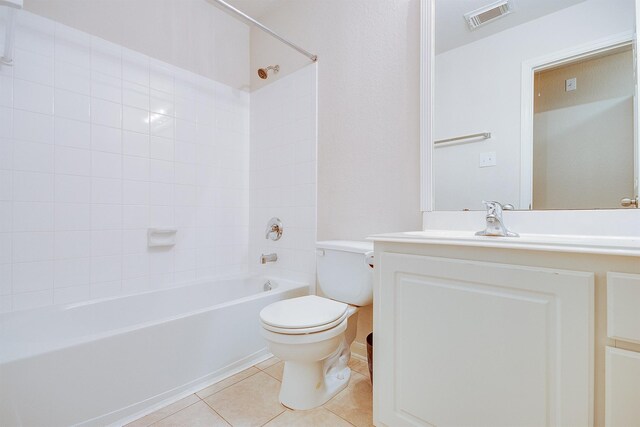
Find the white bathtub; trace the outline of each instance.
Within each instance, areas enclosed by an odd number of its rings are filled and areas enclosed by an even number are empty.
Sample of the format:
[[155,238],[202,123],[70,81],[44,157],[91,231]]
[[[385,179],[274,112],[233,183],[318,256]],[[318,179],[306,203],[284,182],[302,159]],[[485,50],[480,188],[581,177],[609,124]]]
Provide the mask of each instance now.
[[308,294],[308,285],[270,278],[275,289],[263,292],[263,286],[267,279],[262,277],[246,277],[195,284],[177,288],[85,303],[0,314],[0,426],[27,426],[102,425],[124,421],[204,387],[227,375],[256,362],[267,355],[266,343],[261,336],[258,315],[261,308],[275,301]]

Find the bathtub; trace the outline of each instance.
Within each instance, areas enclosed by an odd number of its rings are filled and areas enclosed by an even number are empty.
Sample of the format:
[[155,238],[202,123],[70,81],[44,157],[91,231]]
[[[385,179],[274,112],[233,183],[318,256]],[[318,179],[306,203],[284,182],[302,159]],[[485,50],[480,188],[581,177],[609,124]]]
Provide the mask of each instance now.
[[309,285],[270,278],[273,290],[262,290],[267,278],[252,276],[197,283],[182,287],[90,302],[0,314],[0,426],[44,426],[120,424],[187,395],[259,361],[268,355],[265,342],[260,334],[258,315],[262,308],[275,301],[308,294]]

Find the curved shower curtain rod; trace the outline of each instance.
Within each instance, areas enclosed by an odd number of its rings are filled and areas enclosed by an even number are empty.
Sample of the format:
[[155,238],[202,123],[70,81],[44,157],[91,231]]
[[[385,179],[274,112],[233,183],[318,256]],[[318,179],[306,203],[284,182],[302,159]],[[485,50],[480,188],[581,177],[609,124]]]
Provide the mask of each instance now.
[[267,27],[248,15],[223,0],[209,0],[216,3],[235,14],[250,22],[259,28],[263,31],[271,35],[282,42],[306,56],[314,62],[316,62],[318,59],[317,55],[313,54],[293,43],[287,40]]

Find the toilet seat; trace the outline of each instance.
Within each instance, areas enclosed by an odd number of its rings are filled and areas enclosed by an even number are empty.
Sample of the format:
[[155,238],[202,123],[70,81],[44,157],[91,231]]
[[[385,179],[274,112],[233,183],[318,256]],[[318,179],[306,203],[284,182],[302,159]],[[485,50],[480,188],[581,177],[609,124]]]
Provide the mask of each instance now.
[[261,322],[264,329],[280,334],[299,335],[315,333],[328,330],[335,327],[344,321],[348,316],[348,304],[342,303],[313,295],[279,301],[264,308],[260,313]]

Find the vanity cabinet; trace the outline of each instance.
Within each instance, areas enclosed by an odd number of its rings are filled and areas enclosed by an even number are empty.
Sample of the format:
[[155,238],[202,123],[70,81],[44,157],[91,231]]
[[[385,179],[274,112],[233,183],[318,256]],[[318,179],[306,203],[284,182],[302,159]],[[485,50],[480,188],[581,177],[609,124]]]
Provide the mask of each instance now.
[[448,243],[446,239],[407,239],[375,236],[376,280],[374,296],[374,327],[376,344],[374,362],[374,422],[377,427],[428,426],[595,426],[623,427],[640,425],[640,353],[616,348],[617,339],[607,337],[607,278],[614,284],[609,292],[618,292],[621,300],[609,299],[621,309],[612,327],[621,334],[639,333],[637,320],[639,303],[629,313],[630,296],[640,290],[640,286],[629,289],[629,274],[640,274],[640,257],[572,251],[572,245],[561,251],[556,248],[505,247],[458,243]]

